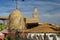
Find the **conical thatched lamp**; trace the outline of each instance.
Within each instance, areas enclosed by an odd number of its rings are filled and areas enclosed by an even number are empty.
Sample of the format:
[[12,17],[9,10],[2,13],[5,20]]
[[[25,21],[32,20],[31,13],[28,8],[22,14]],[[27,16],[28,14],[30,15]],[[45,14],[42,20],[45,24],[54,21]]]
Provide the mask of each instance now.
[[9,16],[9,30],[12,31],[22,31],[26,29],[24,19],[24,17],[23,17],[21,12],[17,9],[13,11]]

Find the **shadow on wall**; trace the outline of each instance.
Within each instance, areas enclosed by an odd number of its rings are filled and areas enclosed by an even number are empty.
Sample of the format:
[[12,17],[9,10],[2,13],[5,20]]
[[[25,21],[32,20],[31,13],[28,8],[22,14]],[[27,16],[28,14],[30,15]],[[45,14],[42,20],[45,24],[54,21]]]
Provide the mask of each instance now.
[[28,27],[26,28],[30,29],[38,26],[38,23],[30,23],[25,25]]

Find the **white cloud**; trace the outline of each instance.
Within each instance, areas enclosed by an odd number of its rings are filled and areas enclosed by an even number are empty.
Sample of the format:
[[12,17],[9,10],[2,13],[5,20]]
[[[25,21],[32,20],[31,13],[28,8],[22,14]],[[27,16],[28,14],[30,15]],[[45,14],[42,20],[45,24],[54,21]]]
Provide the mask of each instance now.
[[60,13],[57,13],[52,15],[50,14],[41,14],[39,17],[41,22],[45,22],[49,23],[56,24],[60,25]]
[[0,14],[0,16],[9,16],[10,13],[6,13],[4,12]]
[[[33,1],[35,2],[31,1],[27,1],[29,2],[26,1],[24,2],[19,2],[18,8],[19,6],[20,11],[22,11],[22,13],[24,16],[25,17],[31,17],[34,10],[34,7],[37,7],[38,8],[38,12],[40,17],[40,20],[44,22],[55,23],[60,24],[58,20],[60,20],[59,17],[60,19],[60,11],[58,11],[59,10],[55,8],[59,8],[60,10],[59,6],[60,8],[60,4],[59,3],[51,2],[47,1],[49,2],[43,1]],[[0,13],[1,11],[0,16],[3,15],[1,16],[8,15],[12,12],[12,10],[16,9],[15,8],[15,2],[12,3],[14,4],[10,3],[6,5],[10,5],[8,7],[4,6],[0,7]],[[52,10],[54,9],[57,10],[57,11]],[[50,12],[48,12],[49,10]],[[50,11],[50,10],[51,10],[52,11]],[[53,13],[52,14],[52,12],[53,12]]]

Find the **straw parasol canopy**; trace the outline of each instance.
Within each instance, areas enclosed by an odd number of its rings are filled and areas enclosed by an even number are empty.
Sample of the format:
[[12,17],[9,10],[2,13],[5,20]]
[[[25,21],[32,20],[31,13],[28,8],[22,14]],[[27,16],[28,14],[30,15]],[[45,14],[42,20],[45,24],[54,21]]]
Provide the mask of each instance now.
[[8,34],[8,32],[9,34],[8,29],[5,29],[1,31],[1,33]]
[[9,16],[9,23],[8,28],[9,26],[9,31],[21,31],[26,29],[25,25],[24,18],[21,12],[17,9],[13,11],[12,12]]
[[25,32],[34,33],[32,32],[37,33],[37,32],[40,33],[53,33],[60,32],[60,31],[57,31],[51,28],[52,27],[54,26],[52,26],[47,24],[43,24],[41,25],[37,25],[39,26],[29,29],[25,30]]

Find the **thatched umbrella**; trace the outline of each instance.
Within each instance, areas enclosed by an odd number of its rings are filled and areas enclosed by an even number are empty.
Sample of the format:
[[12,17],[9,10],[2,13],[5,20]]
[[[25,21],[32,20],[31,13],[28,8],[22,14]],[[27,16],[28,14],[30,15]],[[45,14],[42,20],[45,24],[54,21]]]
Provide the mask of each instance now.
[[14,30],[14,32],[19,31],[19,32],[25,30],[26,29],[25,25],[24,18],[21,12],[17,9],[13,11],[9,16],[9,23],[8,28],[9,26],[9,31],[13,32]]

